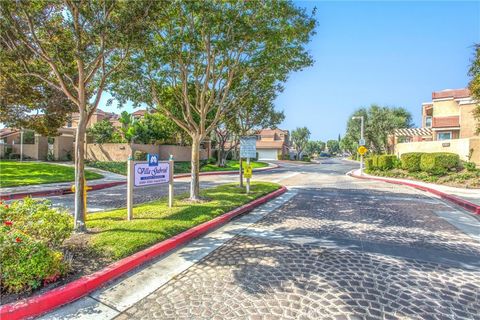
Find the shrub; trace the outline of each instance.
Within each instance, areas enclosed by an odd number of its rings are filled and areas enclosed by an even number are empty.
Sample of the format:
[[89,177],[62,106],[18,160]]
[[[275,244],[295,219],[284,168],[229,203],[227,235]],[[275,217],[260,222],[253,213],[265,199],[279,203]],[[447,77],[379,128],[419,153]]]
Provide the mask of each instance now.
[[379,156],[378,155],[374,155],[371,157],[372,161],[372,169],[374,170],[378,169],[378,160]]
[[26,198],[20,201],[15,201],[8,207],[0,205],[0,222],[11,221],[14,225],[14,229],[28,235],[38,241],[42,242],[47,246],[53,248],[57,247],[63,243],[63,241],[71,235],[73,228],[72,216],[68,212],[60,211],[52,207],[50,202],[46,200],[35,200],[30,198]]
[[211,157],[209,158],[208,159],[208,164],[215,164],[216,163],[216,159],[212,157]]
[[139,161],[146,161],[147,159],[147,153],[142,151],[135,151],[134,154],[134,160]]
[[373,159],[371,158],[366,158],[365,161],[365,168],[368,170],[374,170],[373,163]]
[[411,153],[406,153],[401,155],[401,160],[402,168],[410,172],[417,172],[421,170],[420,164],[421,160],[421,156],[425,153],[417,152],[413,152]]
[[380,155],[379,157],[378,155],[377,165],[379,170],[385,171],[390,170],[394,168],[397,157],[394,155]]
[[0,278],[2,286],[2,290],[13,293],[18,293],[27,290],[35,289],[44,284],[55,281],[59,277],[68,271],[68,266],[64,263],[62,253],[58,251],[50,249],[44,243],[37,241],[21,232],[7,226],[3,226],[0,232],[0,259],[2,263]]
[[477,170],[476,168],[476,164],[473,162],[465,162],[464,161],[463,166],[467,171],[472,172],[473,172]]
[[309,162],[311,161],[311,158],[308,156],[304,155],[303,157],[302,155],[302,161]]
[[48,201],[38,201],[27,198],[19,201],[15,201],[9,206],[0,203],[0,259],[2,266],[0,277],[0,282],[3,290],[16,293],[26,290],[31,290],[49,282],[53,282],[68,271],[68,265],[64,262],[63,255],[58,249],[65,239],[71,235],[72,229],[72,218],[68,213],[52,208]]
[[459,166],[460,160],[458,154],[449,153],[445,153],[439,152],[437,153],[426,153],[421,156],[421,162],[420,164],[421,170],[429,173],[435,175],[444,175],[450,170]]

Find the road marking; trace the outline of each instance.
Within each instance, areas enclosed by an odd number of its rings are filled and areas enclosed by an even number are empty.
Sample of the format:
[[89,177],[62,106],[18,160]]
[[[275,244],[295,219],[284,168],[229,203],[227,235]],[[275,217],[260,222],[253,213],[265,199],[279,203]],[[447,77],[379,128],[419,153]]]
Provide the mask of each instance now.
[[301,173],[299,172],[293,172],[293,173],[280,177],[282,178],[271,180],[271,182],[278,183],[282,181],[293,177]]

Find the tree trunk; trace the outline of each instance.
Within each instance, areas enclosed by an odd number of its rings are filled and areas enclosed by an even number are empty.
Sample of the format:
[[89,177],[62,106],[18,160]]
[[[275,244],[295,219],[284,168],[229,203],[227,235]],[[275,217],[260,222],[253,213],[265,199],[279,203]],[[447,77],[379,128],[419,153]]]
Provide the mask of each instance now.
[[192,136],[191,163],[191,175],[190,196],[190,200],[200,200],[199,191],[200,190],[199,183],[199,175],[200,163],[199,158],[200,140],[201,140],[199,136],[195,135],[196,136]]
[[78,232],[86,231],[85,219],[86,209],[84,201],[85,175],[84,169],[85,147],[85,140],[87,120],[87,115],[84,108],[80,113],[79,121],[76,133],[75,148],[75,202],[74,225],[74,230]]

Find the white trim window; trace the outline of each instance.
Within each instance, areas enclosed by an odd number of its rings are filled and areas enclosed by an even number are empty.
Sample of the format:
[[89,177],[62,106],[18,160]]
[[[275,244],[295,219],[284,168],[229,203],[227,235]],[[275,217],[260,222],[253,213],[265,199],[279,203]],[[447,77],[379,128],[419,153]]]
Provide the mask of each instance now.
[[432,127],[432,116],[426,116],[425,119],[425,127],[430,128]]
[[452,139],[452,132],[438,132],[437,135],[437,140],[441,141],[444,140],[448,140]]

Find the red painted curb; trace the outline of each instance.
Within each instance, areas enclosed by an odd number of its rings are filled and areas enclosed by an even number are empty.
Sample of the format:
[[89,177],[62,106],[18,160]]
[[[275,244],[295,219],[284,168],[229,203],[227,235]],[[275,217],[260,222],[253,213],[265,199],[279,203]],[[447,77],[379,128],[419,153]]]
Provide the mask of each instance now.
[[[21,199],[27,197],[45,197],[63,195],[72,193],[71,188],[63,188],[61,189],[54,189],[32,192],[26,192],[10,194],[4,194],[0,195],[0,200],[10,200]],[[126,181],[115,181],[117,182],[112,182],[100,184],[92,185],[90,190],[99,190],[116,186],[126,184]],[[200,176],[217,175],[222,175],[235,174],[239,171],[216,171],[214,172],[200,172]],[[274,167],[267,167],[264,169],[260,168],[261,170],[255,169],[252,171],[259,172],[268,171],[274,169],[281,168],[278,165]],[[182,174],[174,175],[174,178],[190,177],[192,175],[188,173],[186,174]]]
[[466,200],[460,198],[443,192],[435,189],[423,186],[413,183],[386,179],[374,177],[358,176],[349,171],[348,175],[360,179],[373,180],[385,182],[393,184],[404,185],[408,186],[424,191],[437,195],[444,199],[454,203],[462,207],[467,210],[472,212],[476,214],[480,214],[480,205],[475,204]]
[[144,263],[168,252],[215,228],[219,227],[233,218],[239,215],[249,211],[262,204],[286,192],[287,188],[283,186],[279,189],[211,220],[199,225],[132,255],[116,262],[97,272],[80,278],[61,287],[52,290],[40,295],[25,299],[21,301],[5,305],[0,307],[0,319],[9,319],[11,320],[22,319],[38,316],[80,298],[97,289],[107,282],[119,277],[120,276]]

